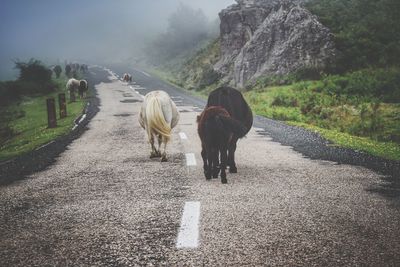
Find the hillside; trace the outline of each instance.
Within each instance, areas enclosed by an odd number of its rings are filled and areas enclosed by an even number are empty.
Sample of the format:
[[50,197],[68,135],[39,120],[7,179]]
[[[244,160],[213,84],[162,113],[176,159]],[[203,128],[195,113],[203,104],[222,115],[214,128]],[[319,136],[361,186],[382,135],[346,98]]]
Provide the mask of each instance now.
[[[259,55],[253,60],[243,63],[243,56],[247,50],[263,50],[269,39],[265,37],[243,42],[243,24],[238,25],[236,20],[224,20],[223,17],[233,17],[239,12],[244,19],[254,18],[253,24],[261,23],[266,6],[254,6],[254,1],[238,1],[238,5],[229,8],[221,12],[221,33],[220,37],[188,59],[179,68],[162,70],[168,74],[169,80],[187,89],[202,92],[205,96],[210,91],[222,84],[230,84],[240,89],[243,84],[246,97],[257,114],[284,121],[318,131],[334,142],[344,146],[367,151],[380,156],[400,160],[400,62],[395,59],[400,50],[399,34],[393,33],[400,25],[399,18],[394,15],[400,8],[397,2],[389,0],[375,2],[356,0],[349,5],[349,1],[339,0],[334,1],[314,0],[307,3],[303,12],[307,13],[307,22],[311,18],[322,29],[331,33],[329,47],[337,51],[328,58],[330,63],[321,68],[307,64],[302,67],[295,67],[308,62],[297,59],[296,64],[290,65],[291,56],[287,61],[281,59],[280,63],[288,67],[285,71],[271,72],[257,64],[261,62],[270,62],[266,56]],[[244,65],[244,69],[259,69],[256,73],[248,79],[244,84],[243,73],[236,77],[235,72],[238,68],[238,57]],[[292,0],[289,6],[296,10],[300,7],[293,4]],[[285,8],[274,9],[268,12],[281,12]],[[289,1],[271,1],[275,3],[286,3]],[[363,12],[370,11],[361,19]],[[269,31],[265,28],[260,29],[264,32]]]

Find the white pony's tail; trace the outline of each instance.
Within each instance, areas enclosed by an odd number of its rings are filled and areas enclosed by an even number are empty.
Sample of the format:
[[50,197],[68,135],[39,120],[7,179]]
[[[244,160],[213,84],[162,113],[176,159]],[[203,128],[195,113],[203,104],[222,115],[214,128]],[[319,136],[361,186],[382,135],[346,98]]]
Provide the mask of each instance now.
[[150,132],[154,131],[157,135],[158,134],[165,138],[164,139],[166,143],[170,141],[171,135],[171,128],[169,124],[165,120],[163,112],[161,108],[161,105],[157,97],[152,96],[152,97],[147,100],[146,111],[147,128],[148,136],[150,139],[152,133]]

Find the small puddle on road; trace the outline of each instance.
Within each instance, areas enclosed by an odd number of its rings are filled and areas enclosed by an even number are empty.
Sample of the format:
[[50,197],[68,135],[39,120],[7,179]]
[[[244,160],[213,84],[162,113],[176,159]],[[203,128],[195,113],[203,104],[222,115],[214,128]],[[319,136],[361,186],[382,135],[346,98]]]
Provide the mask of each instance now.
[[126,117],[131,116],[134,114],[127,113],[124,113],[120,114],[115,114],[112,116],[121,117]]
[[119,101],[122,103],[131,103],[142,102],[140,100],[132,99],[125,99],[127,100],[123,100]]

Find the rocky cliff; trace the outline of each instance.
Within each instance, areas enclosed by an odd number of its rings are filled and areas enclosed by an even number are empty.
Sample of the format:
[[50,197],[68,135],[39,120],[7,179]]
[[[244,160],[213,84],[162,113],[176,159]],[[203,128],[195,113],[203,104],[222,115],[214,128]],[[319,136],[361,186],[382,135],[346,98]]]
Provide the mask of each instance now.
[[235,86],[240,87],[262,75],[281,74],[287,74],[303,68],[312,68],[323,69],[335,55],[333,37],[329,30],[319,22],[316,17],[303,7],[304,0],[236,0],[237,4],[231,6],[221,11],[219,15],[221,22],[220,28],[221,50],[221,59],[215,64],[214,69]]

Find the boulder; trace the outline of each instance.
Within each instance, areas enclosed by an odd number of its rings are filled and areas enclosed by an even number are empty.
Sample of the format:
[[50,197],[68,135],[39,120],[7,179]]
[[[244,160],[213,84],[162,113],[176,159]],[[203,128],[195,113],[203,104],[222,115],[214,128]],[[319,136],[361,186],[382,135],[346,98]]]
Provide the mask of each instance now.
[[214,69],[222,75],[224,79],[233,85],[240,88],[262,75],[282,75],[294,72],[300,69],[307,68],[324,69],[335,55],[333,36],[328,28],[321,24],[316,17],[303,7],[304,0],[236,0],[237,4],[221,11],[219,15],[221,20],[220,30],[221,48],[221,59],[214,65]]

